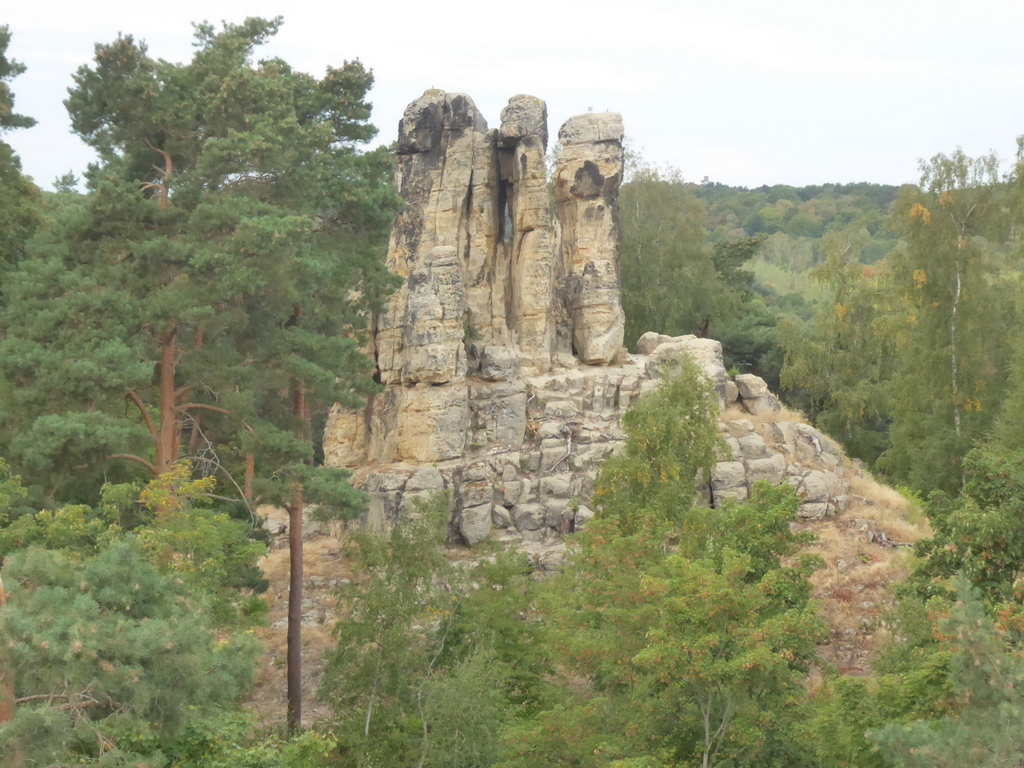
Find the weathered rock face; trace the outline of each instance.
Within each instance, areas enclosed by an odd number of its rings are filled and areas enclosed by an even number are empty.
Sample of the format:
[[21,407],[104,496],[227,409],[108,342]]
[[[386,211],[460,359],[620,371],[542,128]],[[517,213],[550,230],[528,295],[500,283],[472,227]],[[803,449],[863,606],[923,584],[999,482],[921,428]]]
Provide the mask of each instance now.
[[501,224],[510,228],[501,234],[508,252],[508,284],[506,293],[510,302],[510,327],[513,341],[525,364],[544,370],[550,368],[555,335],[555,316],[554,309],[556,241],[547,185],[546,149],[547,143],[547,116],[544,102],[533,97],[520,95],[512,98],[502,113],[498,142],[498,155],[503,183],[502,191],[509,219]]
[[412,501],[444,489],[453,499],[452,536],[472,545],[488,537],[515,541],[534,552],[542,568],[560,563],[561,537],[594,516],[590,505],[600,464],[623,444],[622,416],[633,403],[678,368],[681,356],[691,357],[715,387],[723,408],[722,435],[727,448],[714,468],[704,495],[710,504],[746,499],[754,482],[791,483],[804,500],[800,514],[813,519],[841,509],[847,488],[838,447],[806,424],[781,419],[781,405],[757,376],[728,377],[719,341],[645,333],[634,356],[622,349],[623,323],[618,280],[616,197],[623,169],[621,117],[614,114],[587,114],[562,125],[552,201],[545,162],[547,132],[545,103],[531,96],[514,96],[502,113],[500,129],[490,131],[468,96],[430,90],[406,109],[399,132],[397,182],[406,205],[393,230],[387,264],[405,280],[375,325],[374,349],[384,390],[358,411],[336,408],[327,424],[325,451],[327,464],[357,469],[356,478],[371,495],[368,523],[387,526],[400,522]]
[[589,364],[607,364],[622,346],[624,321],[619,292],[617,253],[618,236],[616,215],[607,203],[617,195],[623,171],[622,119],[616,114],[588,114],[572,118],[564,124],[559,133],[562,150],[559,156],[555,177],[555,202],[563,239],[561,267],[564,271],[573,349],[578,359]]
[[[503,321],[493,322],[495,292],[503,289],[494,278],[500,241],[500,211],[496,203],[500,187],[494,136],[469,97],[433,90],[408,106],[400,125],[397,155],[396,183],[406,206],[393,227],[387,267],[407,280],[393,296],[385,313],[377,319],[375,343],[382,384],[395,385],[448,382],[465,374],[465,330],[471,325],[499,343],[508,343]],[[464,365],[447,371],[433,371],[430,349],[463,347],[462,352],[452,352],[454,362],[461,357]],[[503,316],[504,299],[502,295],[496,305]]]
[[[707,504],[746,500],[756,481],[793,484],[802,500],[799,516],[815,520],[842,511],[848,502],[848,483],[839,446],[807,424],[789,420],[777,410],[756,415],[765,397],[774,397],[758,377],[742,376],[738,384],[724,370],[719,342],[694,336],[670,337],[648,334],[640,346],[650,354],[626,355],[613,366],[578,366],[507,380],[489,381],[479,376],[467,377],[469,411],[465,446],[435,444],[444,434],[462,434],[463,425],[449,430],[437,420],[464,418],[457,404],[428,404],[422,411],[425,428],[400,452],[402,461],[362,469],[358,476],[372,496],[370,521],[381,526],[398,524],[409,508],[410,500],[423,497],[426,488],[450,491],[453,500],[452,535],[471,545],[488,537],[516,543],[521,549],[534,553],[541,568],[560,565],[561,537],[585,524],[593,515],[590,505],[600,465],[623,445],[622,415],[644,394],[658,387],[660,379],[678,369],[682,355],[694,360],[718,390],[722,408],[720,431],[725,446],[703,491]],[[445,459],[428,463],[414,454],[418,444],[427,454],[445,448]],[[338,419],[328,432],[347,436],[345,421]],[[421,390],[443,397],[450,384]],[[392,387],[386,393],[417,390]]]
[[[373,347],[385,392],[368,405],[366,413],[336,411],[328,428],[328,460],[340,466],[356,466],[366,461],[443,461],[459,457],[467,444],[507,444],[526,429],[526,397],[522,374],[610,362],[622,347],[623,316],[618,284],[616,198],[622,174],[622,121],[618,115],[588,115],[568,121],[560,134],[565,146],[558,167],[554,205],[548,190],[546,105],[534,96],[514,96],[502,113],[500,129],[491,131],[469,97],[432,89],[408,107],[399,126],[397,185],[406,204],[393,229],[387,266],[406,280],[376,322]],[[503,386],[479,386],[478,380],[507,383]]]

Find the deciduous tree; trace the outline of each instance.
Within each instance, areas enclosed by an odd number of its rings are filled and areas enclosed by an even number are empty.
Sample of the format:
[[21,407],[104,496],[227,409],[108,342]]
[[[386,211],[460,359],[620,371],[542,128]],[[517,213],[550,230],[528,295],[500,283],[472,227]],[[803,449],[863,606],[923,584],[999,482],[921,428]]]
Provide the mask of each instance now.
[[707,238],[705,205],[676,175],[664,176],[654,169],[641,166],[620,192],[619,207],[621,230],[620,262],[624,310],[626,317],[625,338],[631,346],[645,332],[654,331],[672,335],[695,333],[707,322],[712,329],[717,322],[736,314],[740,296],[733,286],[726,284],[717,270]]
[[992,277],[989,240],[1000,242],[1005,236],[1006,213],[999,196],[997,159],[992,155],[972,159],[959,150],[922,163],[921,190],[905,193],[895,214],[904,236],[904,246],[889,261],[894,298],[899,301],[905,320],[897,337],[897,368],[892,384],[890,446],[879,465],[920,491],[927,492],[936,487],[955,492],[963,482],[962,459],[973,443],[985,435],[998,411],[1007,364],[1006,323],[1012,315],[1012,305]]

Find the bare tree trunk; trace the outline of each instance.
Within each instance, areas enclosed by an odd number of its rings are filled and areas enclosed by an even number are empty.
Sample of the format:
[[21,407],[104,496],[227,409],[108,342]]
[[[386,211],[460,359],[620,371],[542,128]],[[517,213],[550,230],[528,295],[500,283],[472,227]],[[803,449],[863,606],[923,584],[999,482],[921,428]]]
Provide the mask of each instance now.
[[959,401],[958,352],[957,342],[958,332],[959,306],[962,292],[961,259],[960,251],[963,244],[962,234],[957,245],[957,253],[955,261],[955,287],[950,319],[951,371],[951,390],[954,412],[954,420],[955,432],[958,438],[961,434],[961,405]]
[[290,732],[296,732],[301,728],[302,712],[302,679],[301,634],[303,587],[303,556],[302,521],[304,502],[301,487],[295,487],[292,503],[288,506],[289,518],[289,548],[290,570],[288,607],[287,646],[287,722]]
[[[295,485],[292,504],[288,507],[289,517],[289,548],[290,570],[287,640],[287,673],[288,727],[293,733],[301,728],[302,708],[302,674],[301,641],[303,575],[303,547],[302,536],[304,501],[303,490],[300,484]],[[311,422],[304,381],[300,380],[293,387],[293,411],[299,420],[299,436],[304,441],[311,440]]]
[[160,390],[159,417],[159,428],[156,447],[156,475],[167,473],[179,457],[180,449],[180,431],[181,420],[177,407],[178,394],[175,385],[175,378],[178,348],[176,340],[177,326],[172,326],[161,338],[161,358],[159,366],[159,386]]

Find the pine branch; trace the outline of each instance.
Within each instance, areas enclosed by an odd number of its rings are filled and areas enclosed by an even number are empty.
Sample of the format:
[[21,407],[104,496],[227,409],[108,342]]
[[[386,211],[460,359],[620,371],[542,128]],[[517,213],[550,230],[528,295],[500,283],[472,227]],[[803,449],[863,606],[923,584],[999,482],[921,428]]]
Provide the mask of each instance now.
[[226,415],[231,415],[231,412],[223,408],[211,405],[199,403],[187,403],[176,406],[177,410],[181,411],[194,410],[207,410]]
[[116,459],[118,458],[136,462],[144,466],[151,471],[154,476],[160,475],[157,468],[154,464],[138,456],[130,454],[114,454],[107,457],[111,459]]
[[125,396],[126,400],[130,400],[135,404],[142,415],[148,430],[153,438],[156,439],[157,433],[152,417],[138,393],[133,390],[129,390]]

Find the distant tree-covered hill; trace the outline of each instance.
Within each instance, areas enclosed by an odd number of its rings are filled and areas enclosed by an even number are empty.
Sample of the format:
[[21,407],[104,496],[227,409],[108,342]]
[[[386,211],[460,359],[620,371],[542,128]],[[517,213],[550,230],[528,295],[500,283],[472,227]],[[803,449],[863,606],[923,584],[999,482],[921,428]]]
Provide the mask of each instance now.
[[[818,241],[827,231],[861,228],[868,237],[862,256],[863,263],[875,263],[886,255],[896,242],[887,225],[892,206],[900,195],[901,187],[863,182],[847,184],[834,183],[801,187],[785,185],[765,185],[752,189],[731,186],[706,180],[700,184],[692,185],[698,198],[706,203],[708,210],[709,236],[712,242],[730,241],[747,237],[784,235],[797,241]],[[810,248],[789,249],[794,257],[809,253],[815,262],[822,261],[820,249],[811,244]],[[812,265],[798,258],[791,265],[803,269]]]

